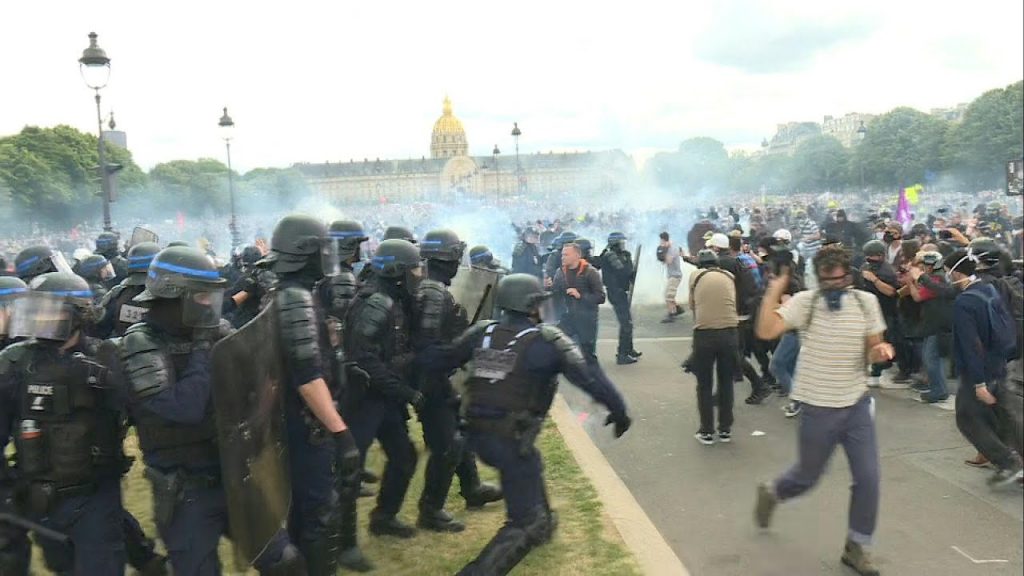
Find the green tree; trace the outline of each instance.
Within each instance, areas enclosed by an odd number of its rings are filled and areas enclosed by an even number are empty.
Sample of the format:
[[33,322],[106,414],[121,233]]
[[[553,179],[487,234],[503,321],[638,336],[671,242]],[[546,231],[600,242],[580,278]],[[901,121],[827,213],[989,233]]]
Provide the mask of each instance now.
[[649,177],[658,185],[667,189],[688,193],[706,190],[718,190],[728,187],[729,157],[721,141],[706,137],[698,137],[684,140],[677,151],[670,153],[657,153],[648,163],[647,169]]
[[803,192],[814,192],[840,189],[847,184],[848,151],[837,138],[827,135],[819,135],[803,140],[797,147],[792,158],[793,182],[794,187]]
[[196,160],[176,160],[155,165],[149,172],[150,194],[155,204],[169,211],[180,211],[189,215],[202,215],[209,212],[224,213],[229,210],[229,197],[226,165],[216,159],[203,158]]
[[990,90],[977,98],[966,109],[962,121],[949,134],[947,150],[954,172],[967,187],[973,190],[997,188],[1004,183],[1006,162],[1021,157],[1024,152],[1024,81],[1020,81],[1003,89]]
[[[94,217],[100,212],[97,138],[71,127],[60,125],[50,128],[26,127],[18,134],[0,139],[0,184],[9,190],[15,213],[30,220],[41,217],[62,224]],[[128,151],[110,146],[110,161],[120,163],[124,168],[118,175],[118,180],[123,182],[122,189],[136,190],[145,185],[145,176],[135,163]]]
[[945,168],[944,157],[944,144],[950,124],[944,120],[907,107],[900,107],[876,118],[868,125],[864,141],[858,146],[851,166],[858,174],[854,181],[859,181],[859,172],[863,170],[865,183],[880,187],[891,188],[925,181],[927,173],[939,173]]
[[265,202],[279,202],[287,205],[309,195],[311,191],[306,180],[300,172],[291,168],[282,169],[278,168],[256,168],[246,173],[242,178],[242,194],[238,199],[254,200],[260,203]]

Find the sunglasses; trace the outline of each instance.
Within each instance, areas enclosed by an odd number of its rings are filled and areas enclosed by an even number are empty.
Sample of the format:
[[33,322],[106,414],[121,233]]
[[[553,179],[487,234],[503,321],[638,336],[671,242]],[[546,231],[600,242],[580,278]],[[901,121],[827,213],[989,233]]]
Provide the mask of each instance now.
[[819,282],[837,281],[845,279],[849,274],[843,274],[843,275],[827,277],[818,277]]

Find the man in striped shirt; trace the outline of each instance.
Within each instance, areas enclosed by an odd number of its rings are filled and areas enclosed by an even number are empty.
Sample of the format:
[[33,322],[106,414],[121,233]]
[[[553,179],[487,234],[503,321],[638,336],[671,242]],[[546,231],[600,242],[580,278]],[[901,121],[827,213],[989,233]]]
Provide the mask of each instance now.
[[852,288],[850,255],[837,245],[821,248],[814,258],[813,265],[819,289],[797,293],[783,305],[780,299],[790,280],[785,272],[770,282],[761,307],[756,328],[757,336],[765,341],[777,338],[789,330],[797,330],[802,344],[791,398],[803,404],[798,433],[798,463],[772,483],[759,485],[755,516],[759,527],[768,528],[776,503],[802,495],[817,484],[837,444],[841,444],[847,454],[853,479],[847,540],[841,560],[863,576],[879,575],[865,548],[870,545],[876,525],[879,503],[879,459],[874,420],[874,403],[867,391],[866,363],[887,361],[895,355],[892,346],[884,342],[885,323],[877,300],[873,295]]

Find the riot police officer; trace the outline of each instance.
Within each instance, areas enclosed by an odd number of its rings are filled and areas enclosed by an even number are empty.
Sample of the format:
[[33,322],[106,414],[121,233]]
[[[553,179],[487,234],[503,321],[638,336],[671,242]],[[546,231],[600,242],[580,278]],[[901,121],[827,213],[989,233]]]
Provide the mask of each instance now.
[[13,306],[16,299],[24,295],[28,292],[27,284],[19,278],[10,276],[0,276],[0,352],[14,342],[9,337],[10,319]]
[[362,244],[370,239],[359,222],[348,220],[340,220],[332,223],[329,230],[330,239],[335,242],[339,261],[339,269],[337,273],[327,277],[321,284],[323,291],[321,295],[329,317],[337,323],[339,336],[351,301],[355,298],[359,285],[354,269],[355,264],[360,261]]
[[97,337],[104,338],[123,335],[131,325],[142,321],[146,309],[143,304],[131,301],[144,290],[148,268],[153,258],[160,250],[159,246],[152,242],[142,242],[132,247],[128,252],[127,265],[128,276],[106,293],[100,305],[103,311],[100,319],[91,332]]
[[[425,443],[430,452],[425,472],[423,492],[419,504],[418,527],[441,532],[460,532],[466,527],[444,509],[453,475],[458,473],[462,495],[469,506],[476,507],[501,498],[500,492],[496,487],[481,484],[473,453],[464,449],[464,438],[458,429],[457,396],[446,372],[421,375],[418,379],[419,388],[424,396],[424,405],[419,414],[423,429]],[[415,347],[421,350],[431,344],[450,343],[468,327],[467,311],[455,301],[448,287],[456,274],[466,246],[452,230],[441,229],[428,232],[421,242],[420,255],[426,260],[428,277],[420,283],[417,295],[417,319],[414,333]]]
[[0,355],[0,451],[13,436],[17,455],[16,475],[20,493],[25,493],[23,514],[69,537],[72,547],[47,539],[39,540],[49,570],[60,574],[123,575],[126,558],[121,528],[120,474],[124,463],[121,448],[121,420],[116,397],[108,387],[107,370],[84,355],[84,330],[93,297],[84,279],[70,273],[52,272],[34,278],[31,291],[16,301],[10,335],[29,339],[7,347]]
[[151,261],[144,288],[132,301],[149,306],[143,321],[128,328],[123,337],[104,346],[114,347],[123,377],[126,396],[146,468],[144,475],[152,484],[154,519],[176,574],[219,574],[218,542],[227,529],[226,503],[222,483],[211,398],[210,347],[226,330],[219,320],[224,283],[209,259],[195,248],[171,247],[158,252]]
[[538,246],[539,236],[535,228],[529,227],[524,232],[521,240],[515,247],[513,251],[512,264],[511,272],[516,273],[525,273],[533,275],[541,279],[543,278],[543,270],[541,254]]
[[[568,231],[564,231],[557,237],[556,237],[549,248],[550,251],[545,262],[544,269],[544,278],[547,280],[552,279],[557,271],[561,268],[562,264],[561,258],[562,256],[561,250],[565,244],[575,242],[578,236],[574,232]],[[557,304],[559,297],[557,294],[554,298]]]
[[337,256],[325,226],[313,217],[290,214],[277,223],[271,239],[271,252],[264,260],[278,279],[273,295],[279,325],[285,377],[285,410],[292,489],[292,513],[289,519],[289,533],[304,555],[310,575],[334,574],[341,552],[355,565],[366,561],[352,539],[352,550],[342,551],[339,530],[346,507],[353,507],[359,482],[360,458],[352,433],[339,413],[329,384],[332,380],[332,349],[328,334],[320,328],[325,323],[325,310],[314,295],[317,283],[327,275],[336,272]]
[[15,271],[17,276],[26,283],[30,283],[36,276],[50,272],[73,272],[61,253],[42,245],[37,245],[26,248],[17,254],[15,261]]
[[409,229],[403,226],[388,226],[385,230],[381,240],[398,239],[405,240],[413,244],[417,244],[417,240],[413,232]]
[[266,267],[256,265],[262,259],[262,255],[256,246],[247,246],[242,251],[239,257],[239,262],[241,266],[240,275],[227,293],[228,298],[225,299],[225,314],[229,314],[233,328],[239,328],[256,317],[269,300],[269,295],[275,281],[274,274]]
[[[27,574],[31,552],[31,546],[24,528],[0,523],[0,574],[19,576]],[[0,353],[15,341],[9,337],[11,314],[14,302],[28,292],[27,285],[17,277],[7,276],[0,276]],[[8,467],[7,457],[0,455],[0,512],[15,513],[14,504],[14,474]],[[0,454],[6,441],[5,432],[0,432]]]
[[550,540],[556,525],[543,485],[541,455],[534,445],[557,388],[557,378],[560,373],[611,411],[605,423],[614,425],[617,438],[627,431],[631,424],[623,399],[612,383],[598,370],[591,370],[574,343],[557,327],[540,323],[541,309],[548,295],[537,278],[524,274],[513,274],[502,279],[497,287],[496,304],[503,312],[500,321],[485,321],[477,323],[459,337],[453,345],[428,348],[417,357],[417,365],[433,370],[449,369],[471,362],[470,376],[462,403],[462,411],[467,423],[469,445],[485,463],[498,469],[506,503],[507,521],[477,557],[459,573],[465,575],[502,575],[508,573],[533,548]]
[[496,272],[500,274],[506,274],[509,272],[502,266],[499,261],[495,259],[493,254],[487,246],[483,245],[478,245],[471,248],[469,252],[469,258],[471,266]]
[[634,364],[641,354],[635,350],[633,342],[633,327],[631,315],[629,294],[633,288],[634,274],[634,265],[630,252],[625,249],[626,236],[621,232],[613,232],[608,235],[607,245],[597,259],[607,293],[608,300],[612,306],[619,324],[617,356],[617,364]]
[[350,423],[363,461],[374,439],[379,440],[387,458],[376,507],[371,514],[370,529],[372,534],[412,538],[416,529],[403,523],[397,518],[415,468],[417,455],[408,433],[408,403],[418,410],[423,406],[424,396],[411,385],[411,364],[412,358],[411,331],[416,292],[422,273],[420,255],[416,246],[405,240],[391,239],[381,242],[372,260],[373,280],[364,285],[350,306],[344,328],[343,341],[346,359],[365,374],[365,384],[360,386],[353,383],[362,393],[352,399],[349,408],[353,413]]
[[111,264],[114,275],[107,282],[107,286],[111,287],[119,283],[129,274],[128,269],[128,261],[122,257],[119,247],[120,240],[119,236],[115,232],[105,231],[96,238],[94,254],[100,255],[106,258]]

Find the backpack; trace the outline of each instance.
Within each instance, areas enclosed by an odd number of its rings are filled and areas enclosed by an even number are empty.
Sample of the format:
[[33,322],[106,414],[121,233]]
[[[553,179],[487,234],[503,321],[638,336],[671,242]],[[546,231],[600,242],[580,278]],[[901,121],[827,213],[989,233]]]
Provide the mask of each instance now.
[[668,248],[667,246],[658,245],[656,252],[656,257],[659,262],[665,262],[667,254]]
[[1015,359],[1019,358],[1024,347],[1024,284],[1015,276],[1005,276],[997,279],[994,286],[1001,297],[1003,304],[1014,323],[1015,347],[1014,352],[1009,359]]
[[998,295],[992,296],[985,292],[978,290],[963,291],[964,295],[977,297],[985,303],[989,324],[989,332],[986,344],[989,352],[997,353],[1008,359],[1016,354],[1017,347],[1017,339],[1018,327],[1012,326],[1013,318],[1007,310],[1002,298]]

